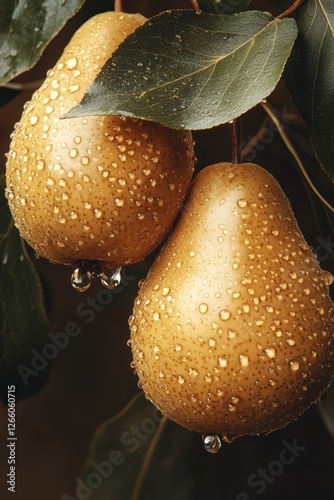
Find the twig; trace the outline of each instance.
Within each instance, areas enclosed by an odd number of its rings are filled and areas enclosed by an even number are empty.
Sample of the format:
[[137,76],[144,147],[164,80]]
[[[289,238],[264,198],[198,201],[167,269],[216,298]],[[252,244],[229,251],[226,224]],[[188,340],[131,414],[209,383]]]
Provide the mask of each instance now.
[[147,473],[150,464],[158,443],[168,419],[166,416],[163,416],[162,420],[161,420],[157,430],[149,446],[147,453],[143,462],[141,468],[137,477],[133,492],[130,500],[139,500],[139,496]]
[[1,87],[10,89],[15,90],[22,90],[20,91],[29,90],[33,90],[39,88],[41,84],[42,84],[44,80],[42,79],[40,80],[36,80],[31,82],[23,83],[8,82],[1,85]]
[[321,194],[315,186],[309,176],[305,168],[294,147],[286,133],[281,123],[277,117],[269,104],[262,101],[260,104],[269,116],[275,125],[283,141],[290,152],[293,156],[306,180],[314,192],[325,205],[334,213],[334,208],[330,204]]
[[114,11],[117,12],[123,12],[123,1],[121,0],[114,0]]
[[284,18],[290,15],[291,14],[300,7],[302,3],[304,3],[305,0],[296,0],[288,9],[281,14],[276,17],[279,19]]
[[240,118],[236,118],[236,119],[232,121],[231,125],[232,141],[232,163],[236,164],[240,164],[242,162],[241,149],[240,145],[241,143],[241,122]]

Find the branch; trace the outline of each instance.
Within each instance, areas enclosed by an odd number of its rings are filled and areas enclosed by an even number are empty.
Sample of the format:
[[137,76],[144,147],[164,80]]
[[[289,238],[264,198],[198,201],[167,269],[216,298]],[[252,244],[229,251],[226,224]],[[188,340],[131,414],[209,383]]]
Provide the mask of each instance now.
[[290,152],[293,156],[306,180],[314,192],[323,203],[334,213],[334,209],[331,205],[321,194],[315,186],[309,176],[298,154],[289,138],[284,129],[280,121],[277,117],[269,104],[262,101],[260,104],[271,119],[275,125],[283,141]]
[[305,0],[296,0],[287,10],[278,16],[276,17],[279,19],[287,17],[300,7]]

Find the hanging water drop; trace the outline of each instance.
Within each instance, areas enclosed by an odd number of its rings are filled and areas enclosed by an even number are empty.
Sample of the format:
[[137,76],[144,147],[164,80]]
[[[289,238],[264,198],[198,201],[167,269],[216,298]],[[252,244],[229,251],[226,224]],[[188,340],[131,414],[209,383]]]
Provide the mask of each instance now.
[[114,289],[118,287],[120,285],[121,281],[121,267],[114,268],[110,269],[105,266],[101,265],[101,267],[102,271],[100,275],[101,282],[106,288],[110,289]]
[[206,435],[202,436],[202,438],[205,450],[209,452],[210,453],[217,453],[221,448],[221,442],[220,437],[216,434],[214,435]]
[[87,271],[86,266],[82,265],[81,265],[77,268],[76,268],[71,277],[71,283],[73,288],[77,291],[81,292],[85,292],[90,287],[91,283],[91,277],[89,272]]

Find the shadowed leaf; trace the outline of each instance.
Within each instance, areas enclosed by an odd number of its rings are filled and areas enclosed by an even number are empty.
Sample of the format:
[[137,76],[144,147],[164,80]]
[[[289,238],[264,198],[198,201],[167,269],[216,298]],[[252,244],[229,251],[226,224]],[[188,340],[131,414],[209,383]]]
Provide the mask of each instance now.
[[8,0],[0,0],[0,84],[7,82],[23,72],[31,68],[37,62],[47,45],[56,35],[66,23],[68,19],[74,15],[80,8],[83,4],[84,0]]
[[[166,500],[190,500],[193,484],[189,469],[194,434],[169,421],[162,420],[160,412],[139,393],[118,415],[103,424],[95,433],[92,440],[90,452],[76,490],[77,497],[81,499],[80,494],[89,494],[90,500],[132,500],[140,498]],[[95,474],[100,476],[97,486],[92,488],[90,479]],[[152,459],[147,461],[148,455],[153,452]],[[144,481],[139,484],[139,477]]]
[[310,134],[315,152],[319,161],[333,180],[334,178],[334,115],[333,111],[334,93],[334,2],[330,0],[316,0],[305,2],[301,8],[297,20],[299,32],[295,49],[287,66],[286,79],[289,89]]
[[[34,384],[37,376],[22,377],[18,366],[24,365],[31,369],[30,362],[32,357],[31,348],[40,349],[45,343],[48,324],[46,312],[44,306],[41,285],[35,269],[26,253],[18,231],[15,227],[4,193],[5,181],[4,176],[0,176],[0,315],[0,386],[1,396],[7,393],[7,384],[16,384],[16,392],[18,399],[23,394],[30,394],[35,390],[32,384],[28,387],[33,380]],[[42,376],[37,382],[39,386],[46,377]]]

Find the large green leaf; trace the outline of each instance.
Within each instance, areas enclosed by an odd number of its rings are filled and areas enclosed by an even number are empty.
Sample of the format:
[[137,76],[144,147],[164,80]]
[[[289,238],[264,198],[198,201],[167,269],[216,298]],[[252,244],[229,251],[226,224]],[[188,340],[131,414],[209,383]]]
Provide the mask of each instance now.
[[23,72],[29,69],[37,62],[47,45],[66,23],[68,19],[76,13],[85,1],[83,0],[0,0],[0,85],[12,79]]
[[90,498],[90,500],[129,500],[143,498],[148,499],[171,500],[190,500],[189,491],[192,487],[192,481],[189,475],[189,463],[191,459],[193,438],[200,439],[200,437],[169,421],[164,421],[159,411],[139,393],[118,415],[103,424],[95,433],[92,440],[90,452],[80,478],[76,479],[76,497],[66,494],[62,495],[62,500],[72,500],[76,498]]
[[[35,269],[26,253],[18,231],[15,227],[4,193],[5,179],[3,174],[0,178],[0,309],[0,386],[1,396],[6,395],[7,385],[16,384],[18,398],[21,393],[29,394],[36,389],[27,386],[36,381],[36,376],[29,377],[27,372],[23,368],[31,369],[30,362],[33,356],[31,350],[35,349],[40,350],[45,343],[48,323],[43,301],[43,297],[41,285]],[[41,386],[41,379],[45,380],[46,371],[36,384]],[[26,376],[22,376],[22,372],[19,368],[20,364]],[[36,371],[35,375],[40,375]]]
[[167,11],[151,19],[126,39],[108,61],[88,90],[79,106],[70,111],[67,116],[122,114],[152,120],[174,128],[204,129],[232,120],[253,107],[272,92],[279,80],[297,34],[297,28],[294,19],[275,20],[270,14],[254,11],[231,15],[218,15],[196,11]]
[[310,134],[315,151],[318,159],[329,175],[334,179],[334,2],[330,0],[310,0],[305,3],[300,10],[297,20],[299,31],[298,39],[286,72],[286,80],[294,100],[302,116]]
[[239,12],[246,10],[248,6],[252,0],[197,0],[198,5],[200,9],[204,11],[219,14],[231,14]]

